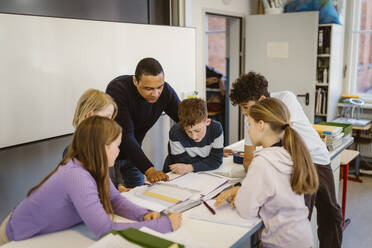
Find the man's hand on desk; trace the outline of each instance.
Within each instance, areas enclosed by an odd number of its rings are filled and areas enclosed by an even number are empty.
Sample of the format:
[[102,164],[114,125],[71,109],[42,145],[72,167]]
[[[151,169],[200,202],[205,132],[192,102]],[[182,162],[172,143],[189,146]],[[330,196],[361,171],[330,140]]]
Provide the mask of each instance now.
[[147,179],[150,183],[154,183],[160,181],[168,181],[169,179],[168,175],[161,171],[157,171],[153,168],[155,167],[150,167],[145,173]]
[[231,200],[230,204],[233,209],[234,205],[234,201],[238,190],[239,190],[240,186],[235,186],[237,187],[234,187],[219,194],[221,195],[217,196],[215,200],[216,200],[215,205],[217,207],[221,205],[226,201],[227,201]]
[[143,220],[145,221],[149,220],[158,219],[162,216],[161,215],[159,212],[151,212],[147,213],[145,216],[144,214]]
[[182,175],[190,172],[194,171],[192,164],[185,164],[181,163],[177,163],[169,166],[169,167],[173,173]]
[[170,213],[172,214],[168,214],[168,217],[171,223],[171,224],[173,231],[177,230],[180,226],[182,221],[182,214],[180,213]]

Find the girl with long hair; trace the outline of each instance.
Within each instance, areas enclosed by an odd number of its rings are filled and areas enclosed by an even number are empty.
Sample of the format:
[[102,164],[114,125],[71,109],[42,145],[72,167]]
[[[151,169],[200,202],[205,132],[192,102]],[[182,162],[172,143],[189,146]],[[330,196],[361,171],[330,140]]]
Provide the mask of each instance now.
[[229,198],[233,198],[232,204],[243,218],[254,220],[258,218],[262,219],[265,227],[261,236],[263,247],[310,248],[313,244],[311,225],[308,219],[308,209],[305,205],[304,194],[312,194],[316,192],[319,184],[316,170],[313,163],[308,150],[300,136],[289,124],[290,116],[288,109],[280,100],[273,98],[265,98],[249,108],[248,116],[249,126],[248,132],[254,146],[263,146],[262,150],[255,152],[253,160],[241,185],[223,193],[216,199],[216,206],[220,205]]
[[[118,113],[118,109],[117,105],[111,96],[99,90],[95,89],[88,89],[82,94],[77,103],[72,123],[75,129],[76,129],[81,122],[87,118],[95,115],[109,118],[114,119]],[[130,190],[123,186],[123,181],[121,177],[120,171],[113,167],[109,167],[109,175],[114,185],[118,188],[119,192],[126,192]],[[63,158],[67,153],[69,146],[67,146],[63,153]]]
[[[156,212],[151,212],[132,203],[121,195],[116,189],[109,178],[108,171],[109,167],[113,166],[119,151],[119,146],[121,142],[121,127],[113,120],[98,116],[92,116],[82,121],[78,126],[74,134],[72,143],[63,159],[56,168],[37,185],[29,190],[27,198],[18,205],[2,224],[5,228],[5,233],[1,233],[0,245],[10,240],[24,240],[34,236],[64,230],[83,221],[97,238],[110,231],[125,229],[131,227],[138,228],[145,226],[164,233],[174,231],[181,225],[181,214],[171,214],[167,216],[162,216]],[[114,214],[136,221],[135,223],[117,223],[112,221]]]

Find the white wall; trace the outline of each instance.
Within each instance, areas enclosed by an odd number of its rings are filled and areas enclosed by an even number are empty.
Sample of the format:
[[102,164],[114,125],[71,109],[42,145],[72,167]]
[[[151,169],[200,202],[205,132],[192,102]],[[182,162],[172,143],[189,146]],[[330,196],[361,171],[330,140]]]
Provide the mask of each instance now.
[[199,92],[199,96],[205,98],[205,64],[207,60],[206,57],[205,34],[205,13],[207,12],[235,16],[244,17],[252,13],[255,13],[257,8],[257,0],[185,0],[184,3],[185,25],[191,27],[195,27],[196,29],[196,88]]

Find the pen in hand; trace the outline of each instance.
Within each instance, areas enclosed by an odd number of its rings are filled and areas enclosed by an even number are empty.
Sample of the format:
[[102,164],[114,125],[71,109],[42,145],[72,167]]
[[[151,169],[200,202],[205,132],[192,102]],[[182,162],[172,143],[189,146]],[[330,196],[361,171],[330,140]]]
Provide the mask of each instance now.
[[214,215],[216,214],[215,210],[210,206],[202,199],[203,204],[207,207],[210,212]]

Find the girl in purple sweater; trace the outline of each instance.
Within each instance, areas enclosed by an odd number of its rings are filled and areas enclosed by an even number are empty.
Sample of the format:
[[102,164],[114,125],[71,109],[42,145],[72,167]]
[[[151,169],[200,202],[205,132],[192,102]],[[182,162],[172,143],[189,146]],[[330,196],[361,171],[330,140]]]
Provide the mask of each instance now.
[[[156,212],[152,212],[137,206],[126,199],[117,191],[109,178],[108,168],[114,165],[114,161],[118,155],[121,138],[121,127],[114,121],[104,117],[94,116],[83,121],[78,127],[73,137],[72,143],[65,157],[57,167],[37,185],[28,192],[26,199],[21,202],[5,220],[2,224],[0,230],[0,245],[13,240],[23,240],[41,234],[51,233],[69,228],[79,223],[84,222],[97,238],[112,230],[119,230],[131,227],[138,228],[145,226],[164,233],[174,231],[181,225],[181,214],[171,214],[167,216],[162,216]],[[116,223],[112,221],[114,214],[136,221],[135,223]]]

